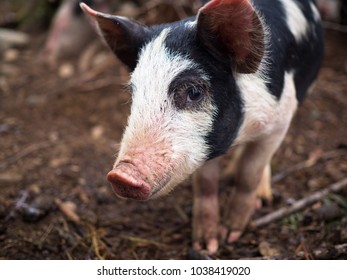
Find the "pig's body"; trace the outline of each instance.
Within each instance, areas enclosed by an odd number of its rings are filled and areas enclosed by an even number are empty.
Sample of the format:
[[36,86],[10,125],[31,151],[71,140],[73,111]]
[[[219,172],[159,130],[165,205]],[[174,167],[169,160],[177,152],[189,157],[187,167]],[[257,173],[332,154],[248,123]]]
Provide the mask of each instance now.
[[317,0],[317,5],[322,16],[323,20],[337,22],[343,25],[347,25],[347,1],[345,0]]
[[[80,0],[64,0],[61,4],[56,14],[53,19],[49,34],[45,43],[42,54],[45,61],[53,65],[60,59],[75,56],[80,53],[81,49],[85,48],[95,37],[95,33],[83,15],[79,6]],[[104,11],[108,11],[108,0],[84,0],[87,4]]]
[[[313,1],[275,0],[215,0],[207,3],[199,12],[197,17],[174,23],[151,27],[145,27],[127,19],[100,14],[83,6],[84,10],[97,22],[101,32],[113,51],[132,71],[130,84],[132,88],[133,102],[127,128],[124,133],[119,154],[113,169],[107,176],[119,196],[144,200],[166,194],[176,185],[193,173],[194,200],[193,223],[194,248],[198,249],[207,248],[211,254],[218,249],[218,237],[232,242],[239,237],[255,208],[257,194],[271,199],[270,180],[270,161],[283,139],[298,105],[317,75],[323,53],[322,32],[319,13]],[[230,201],[229,211],[223,219],[219,219],[218,196],[219,166],[216,158],[233,148],[238,149],[234,164],[236,190]]]

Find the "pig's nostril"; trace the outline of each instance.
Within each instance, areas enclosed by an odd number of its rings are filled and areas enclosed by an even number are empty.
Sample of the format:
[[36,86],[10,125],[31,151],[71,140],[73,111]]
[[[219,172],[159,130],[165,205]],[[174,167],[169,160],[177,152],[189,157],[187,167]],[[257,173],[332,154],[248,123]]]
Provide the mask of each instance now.
[[146,200],[150,197],[151,188],[148,183],[147,183],[140,178],[136,178],[136,177],[131,175],[131,170],[126,172],[126,173],[121,170],[116,168],[116,169],[110,171],[107,176],[107,180],[111,183],[114,190],[116,194],[122,197],[135,199],[138,200]]

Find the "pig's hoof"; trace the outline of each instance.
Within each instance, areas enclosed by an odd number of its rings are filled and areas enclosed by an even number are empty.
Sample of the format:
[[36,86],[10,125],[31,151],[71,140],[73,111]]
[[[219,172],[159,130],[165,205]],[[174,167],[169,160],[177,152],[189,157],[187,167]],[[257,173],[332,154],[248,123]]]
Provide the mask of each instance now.
[[193,248],[197,251],[203,253],[211,254],[215,254],[218,250],[219,245],[218,242],[218,225],[216,224],[214,225],[206,228],[201,226],[197,227],[195,226],[193,229]]
[[238,240],[242,234],[244,232],[241,230],[228,230],[228,228],[223,226],[221,226],[220,229],[220,235],[221,239],[226,241],[229,245],[230,244]]
[[269,163],[265,168],[263,172],[262,176],[257,188],[257,194],[258,198],[262,199],[268,203],[269,203],[272,201],[273,197],[271,186],[271,169]]
[[200,242],[194,242],[193,247],[196,251],[205,253],[205,252],[211,255],[216,253],[218,250],[218,239],[216,238],[212,238],[203,243],[207,244],[206,245],[206,249],[203,249],[203,247]]
[[242,231],[234,231],[230,232],[227,239],[227,243],[230,244],[238,240],[242,234]]
[[258,210],[262,208],[263,204],[263,202],[261,198],[259,197],[257,197],[255,204],[255,209]]

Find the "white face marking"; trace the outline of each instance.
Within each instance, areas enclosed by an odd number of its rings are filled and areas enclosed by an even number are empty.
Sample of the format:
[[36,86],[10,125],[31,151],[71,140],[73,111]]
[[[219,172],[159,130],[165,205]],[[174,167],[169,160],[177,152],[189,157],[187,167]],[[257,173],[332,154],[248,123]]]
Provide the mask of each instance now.
[[310,3],[310,7],[314,16],[315,21],[317,22],[321,21],[321,17],[319,12],[316,6],[311,2]]
[[[154,196],[158,196],[166,193],[193,172],[205,161],[209,151],[205,138],[211,129],[215,110],[213,104],[208,104],[201,110],[178,110],[174,105],[168,93],[170,84],[178,74],[185,70],[199,67],[191,60],[179,54],[172,53],[165,47],[165,40],[171,29],[164,29],[159,36],[145,46],[139,56],[138,64],[131,76],[131,83],[133,87],[133,98],[130,116],[128,120],[128,125],[124,133],[118,158],[115,165],[131,153],[135,147],[145,146],[149,149],[165,150],[167,161],[161,164],[168,166],[171,174],[160,174],[168,177],[164,187],[155,181],[153,187]],[[151,164],[149,159],[145,164]],[[142,153],[147,155],[147,150]]]
[[296,1],[280,0],[280,1],[283,5],[285,9],[286,14],[287,22],[286,22],[289,29],[295,38],[297,42],[298,42],[302,41],[307,34],[309,29],[309,26],[307,21],[302,11],[299,7],[297,2]]
[[272,94],[268,90],[264,81],[254,74],[248,75],[241,75],[236,79],[242,93],[245,106],[244,110],[245,114],[244,120],[234,144],[240,144],[255,140],[260,137],[274,133],[274,131],[280,130],[288,127],[297,107],[296,92],[294,82],[294,74],[286,72],[284,86],[281,98],[278,102]]

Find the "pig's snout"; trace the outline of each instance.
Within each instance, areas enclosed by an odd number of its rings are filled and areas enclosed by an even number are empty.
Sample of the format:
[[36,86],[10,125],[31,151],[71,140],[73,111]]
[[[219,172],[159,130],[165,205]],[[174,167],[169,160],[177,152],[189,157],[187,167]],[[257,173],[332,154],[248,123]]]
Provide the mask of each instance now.
[[151,192],[151,186],[140,177],[142,177],[136,166],[130,163],[124,162],[120,162],[114,169],[109,172],[107,176],[107,180],[111,183],[114,190],[117,195],[124,198],[129,198],[139,200],[145,200],[149,199]]

